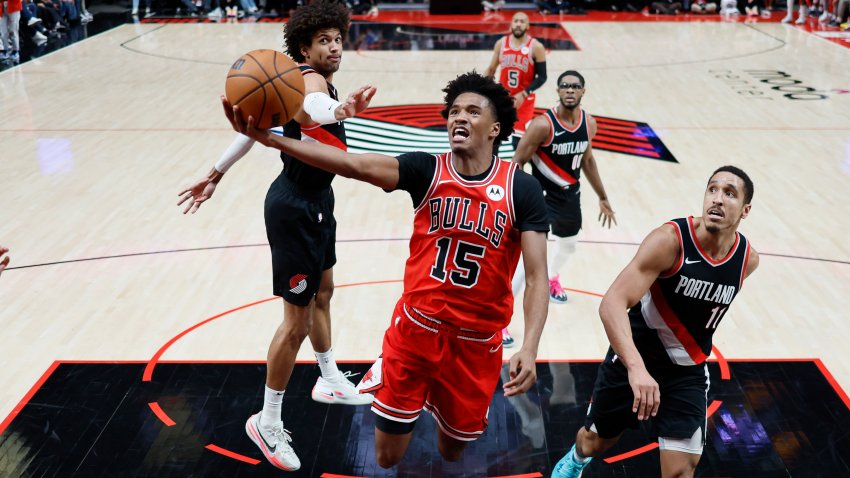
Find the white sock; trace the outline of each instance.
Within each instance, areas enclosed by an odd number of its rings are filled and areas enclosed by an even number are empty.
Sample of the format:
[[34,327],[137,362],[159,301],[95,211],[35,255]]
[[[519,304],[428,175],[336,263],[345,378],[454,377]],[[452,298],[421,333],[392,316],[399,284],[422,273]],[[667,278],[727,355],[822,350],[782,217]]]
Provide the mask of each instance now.
[[568,258],[576,251],[577,235],[566,237],[556,237],[548,263],[548,277],[551,279],[559,275],[559,271],[566,263]]
[[318,364],[320,368],[321,374],[324,379],[335,382],[338,381],[339,375],[339,371],[333,355],[333,349],[331,348],[326,352],[315,352]]
[[521,291],[525,282],[525,275],[524,264],[522,258],[520,258],[519,262],[512,281],[512,288],[514,297],[517,297]]
[[582,464],[586,463],[591,460],[592,457],[582,457],[579,452],[577,447],[578,446],[574,447],[574,458],[578,463],[582,463]]
[[280,391],[274,390],[266,386],[265,391],[264,406],[261,412],[260,420],[260,425],[264,428],[269,428],[282,420],[281,415],[282,405],[282,401],[285,391]]

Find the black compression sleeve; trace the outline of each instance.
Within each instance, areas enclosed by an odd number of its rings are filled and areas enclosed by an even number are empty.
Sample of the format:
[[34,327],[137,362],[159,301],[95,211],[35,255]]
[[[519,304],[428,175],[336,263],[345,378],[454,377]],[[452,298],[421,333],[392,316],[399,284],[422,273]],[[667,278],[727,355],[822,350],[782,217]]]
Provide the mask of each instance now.
[[543,85],[547,79],[546,65],[546,61],[535,63],[535,76],[532,82],[529,86],[525,91],[529,94]]

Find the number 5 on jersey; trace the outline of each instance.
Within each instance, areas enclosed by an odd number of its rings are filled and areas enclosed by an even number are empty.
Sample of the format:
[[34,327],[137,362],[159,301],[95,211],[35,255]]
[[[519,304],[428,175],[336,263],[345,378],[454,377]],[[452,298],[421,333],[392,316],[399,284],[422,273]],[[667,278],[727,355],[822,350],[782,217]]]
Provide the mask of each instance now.
[[[447,275],[452,284],[466,288],[471,288],[477,284],[480,270],[479,260],[483,258],[486,252],[485,247],[459,240],[455,243],[450,237],[442,237],[436,241],[437,252],[435,262],[430,271],[430,276],[441,282],[446,282]],[[453,258],[452,261],[454,266],[451,271],[447,273],[447,260],[450,254]]]

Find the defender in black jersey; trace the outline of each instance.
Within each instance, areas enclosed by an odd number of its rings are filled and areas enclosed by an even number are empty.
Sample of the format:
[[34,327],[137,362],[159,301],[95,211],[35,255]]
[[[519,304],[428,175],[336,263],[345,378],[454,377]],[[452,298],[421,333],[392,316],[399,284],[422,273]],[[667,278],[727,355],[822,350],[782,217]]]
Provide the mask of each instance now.
[[611,346],[599,370],[585,425],[578,433],[576,445],[556,464],[552,477],[577,477],[589,461],[614,445],[626,428],[636,428],[640,420],[650,420],[660,448],[662,476],[692,477],[705,443],[707,395],[709,384],[706,360],[711,351],[712,337],[745,280],[758,267],[758,255],[744,236],[737,231],[740,221],[750,213],[754,185],[745,172],[733,166],[725,166],[716,170],[709,180],[704,197],[703,216],[675,219],[654,230],[642,243],[635,257],[616,279],[603,298],[599,312]]
[[372,409],[376,414],[375,447],[378,466],[391,468],[403,458],[413,434],[413,425],[423,408],[431,412],[439,425],[438,448],[445,460],[458,461],[467,444],[486,430],[488,408],[502,368],[499,331],[510,320],[514,301],[509,287],[521,251],[529,280],[524,299],[525,333],[523,347],[510,358],[510,379],[503,385],[506,397],[525,393],[536,381],[535,357],[547,312],[545,257],[546,208],[539,183],[513,165],[494,156],[500,142],[510,136],[517,113],[506,89],[477,73],[467,73],[447,84],[444,113],[452,152],[437,156],[421,153],[406,153],[396,158],[380,154],[352,154],[324,145],[297,141],[254,129],[251,118],[247,125],[225,98],[221,100],[235,130],[321,169],[370,183],[389,191],[399,189],[408,190],[414,202],[414,231],[410,243],[411,256],[405,268],[404,293],[384,337],[382,357],[362,379],[360,390],[376,394]]
[[[575,249],[578,234],[583,225],[580,204],[580,177],[582,170],[599,198],[600,217],[603,227],[616,224],[615,214],[608,200],[593,153],[592,140],[597,130],[596,120],[579,106],[585,91],[585,80],[581,74],[570,69],[559,75],[557,88],[559,99],[559,104],[538,117],[531,122],[514,155],[514,161],[523,164],[532,161],[532,174],[543,186],[555,243],[548,264],[550,283],[550,301],[557,303],[566,303],[567,296],[561,284],[559,272]],[[518,294],[524,280],[520,269],[514,278],[514,293]]]
[[[371,403],[371,396],[358,393],[354,385],[337,367],[331,347],[329,302],[333,291],[333,267],[336,262],[335,248],[336,224],[333,212],[334,198],[331,186],[334,174],[314,167],[282,153],[283,171],[269,187],[265,202],[265,223],[272,256],[273,292],[284,299],[284,320],[278,328],[269,347],[264,405],[262,411],[250,417],[245,426],[247,433],[270,463],[279,468],[290,471],[298,470],[300,463],[281,420],[282,398],[294,366],[296,355],[304,339],[309,335],[322,374],[311,391],[312,399],[324,403],[361,405]],[[319,0],[295,11],[284,32],[288,55],[298,62],[305,82],[305,96],[302,108],[284,128],[284,135],[295,140],[321,143],[342,151],[346,149],[345,129],[341,121],[365,109],[376,89],[367,86],[356,90],[341,104],[332,83],[334,74],[339,68],[350,18],[347,9],[336,1]],[[216,185],[228,168],[251,149],[253,139],[240,135],[207,177],[181,193],[181,202],[190,201],[184,212],[194,212],[214,192]]]

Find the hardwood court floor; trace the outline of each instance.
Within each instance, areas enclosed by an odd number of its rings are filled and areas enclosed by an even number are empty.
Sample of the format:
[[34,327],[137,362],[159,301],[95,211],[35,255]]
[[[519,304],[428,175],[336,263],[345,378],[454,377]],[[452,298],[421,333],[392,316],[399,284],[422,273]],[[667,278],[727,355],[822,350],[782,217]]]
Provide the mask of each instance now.
[[[282,39],[279,24],[139,24],[122,26],[0,74],[0,243],[12,248],[12,267],[0,277],[0,328],[0,417],[7,416],[55,360],[149,360],[165,342],[206,318],[271,296],[269,257],[262,218],[264,190],[281,169],[276,153],[256,147],[224,178],[214,197],[193,216],[183,216],[175,205],[179,189],[207,172],[233,137],[217,103],[228,65],[245,50],[280,47]],[[650,229],[671,218],[700,213],[703,187],[713,169],[729,162],[745,169],[756,181],[753,212],[740,228],[762,254],[761,269],[750,279],[716,335],[716,348],[729,359],[820,359],[842,388],[850,387],[845,338],[850,336],[850,251],[846,213],[850,198],[850,98],[850,50],[796,28],[778,24],[655,22],[563,22],[578,50],[551,50],[548,60],[550,78],[538,96],[538,107],[555,105],[554,77],[564,69],[578,69],[588,79],[584,108],[599,116],[648,124],[678,162],[598,150],[596,156],[620,226],[606,231],[595,222],[597,205],[589,187],[584,195],[585,224],[577,254],[564,270],[565,285],[574,290],[567,305],[551,307],[539,355],[540,360],[601,359],[608,344],[596,313],[599,298]],[[377,356],[389,312],[398,296],[412,217],[409,197],[339,178],[335,182],[339,228],[335,279],[339,287],[333,300],[333,346],[340,359],[367,361]],[[459,73],[488,65],[490,50],[433,51],[424,47],[414,51],[348,50],[335,83],[343,94],[367,82],[379,88],[372,106],[435,104],[442,100],[440,89]],[[279,302],[270,300],[199,328],[172,344],[163,360],[261,360],[282,313]],[[374,124],[365,119],[351,126],[367,138]],[[510,328],[516,337],[523,336],[520,309]],[[299,359],[312,359],[309,345],[303,346]]]

